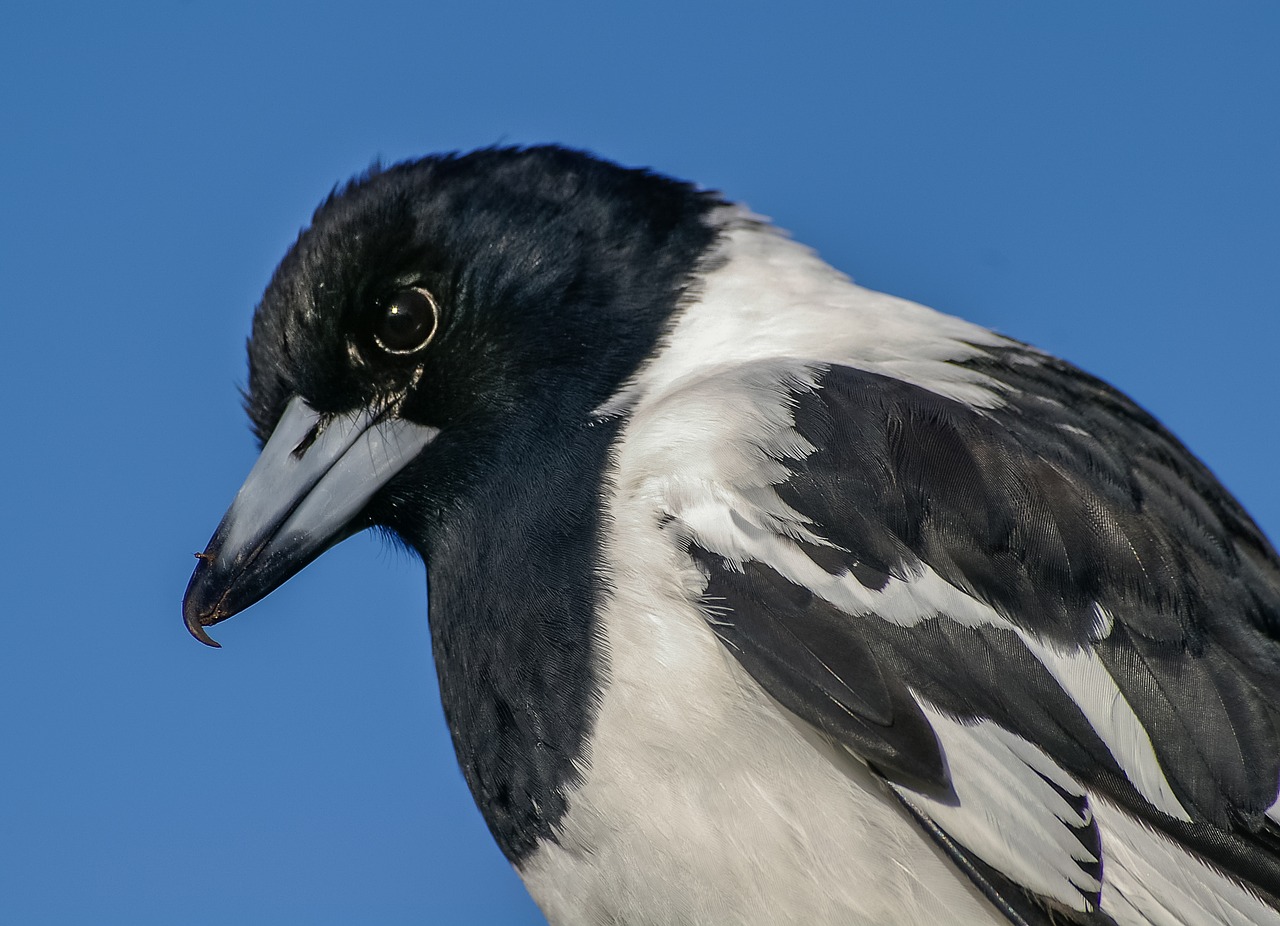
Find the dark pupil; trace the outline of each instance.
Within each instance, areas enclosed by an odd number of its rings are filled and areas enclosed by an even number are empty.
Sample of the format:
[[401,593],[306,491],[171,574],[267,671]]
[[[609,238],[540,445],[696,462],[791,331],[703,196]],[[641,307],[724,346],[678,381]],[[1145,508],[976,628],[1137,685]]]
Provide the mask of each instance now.
[[423,345],[430,335],[435,323],[433,307],[427,297],[421,293],[411,290],[400,293],[386,305],[376,331],[378,343],[386,350],[396,352],[412,351]]

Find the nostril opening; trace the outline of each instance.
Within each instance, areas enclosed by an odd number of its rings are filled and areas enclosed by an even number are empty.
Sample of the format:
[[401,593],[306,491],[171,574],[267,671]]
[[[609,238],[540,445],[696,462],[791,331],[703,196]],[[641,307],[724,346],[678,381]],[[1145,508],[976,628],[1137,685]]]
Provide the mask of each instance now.
[[301,459],[315,442],[321,434],[323,429],[319,421],[311,427],[303,438],[299,443],[290,453],[294,458]]

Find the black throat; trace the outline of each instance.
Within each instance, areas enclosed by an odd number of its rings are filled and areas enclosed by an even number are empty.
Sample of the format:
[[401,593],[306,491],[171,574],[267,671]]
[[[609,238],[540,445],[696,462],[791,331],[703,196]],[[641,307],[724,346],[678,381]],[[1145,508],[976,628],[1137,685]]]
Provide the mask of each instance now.
[[544,840],[553,839],[566,808],[566,790],[576,782],[606,667],[606,657],[597,643],[597,609],[607,591],[601,578],[602,501],[609,449],[620,425],[617,420],[581,427],[554,445],[543,441],[484,480],[435,532],[427,552],[431,630],[443,704],[462,771],[497,843],[509,860],[518,865]]

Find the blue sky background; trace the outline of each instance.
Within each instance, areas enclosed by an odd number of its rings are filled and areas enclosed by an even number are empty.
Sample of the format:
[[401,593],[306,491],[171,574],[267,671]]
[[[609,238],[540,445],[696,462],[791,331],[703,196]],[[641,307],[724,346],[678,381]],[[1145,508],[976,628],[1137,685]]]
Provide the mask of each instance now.
[[183,629],[178,606],[190,569],[255,456],[237,397],[251,312],[276,262],[329,188],[372,162],[489,144],[560,141],[715,186],[771,216],[860,281],[979,321],[1063,355],[1135,395],[1203,457],[1273,536],[1280,534],[1280,372],[1280,5],[1080,2],[600,3],[166,4],[9,3],[0,12],[0,379],[9,409],[0,444],[0,922],[37,924],[538,923],[542,920],[484,830],[450,752],[429,657],[422,565],[366,536],[335,549],[263,603],[219,629],[220,652],[197,645]]

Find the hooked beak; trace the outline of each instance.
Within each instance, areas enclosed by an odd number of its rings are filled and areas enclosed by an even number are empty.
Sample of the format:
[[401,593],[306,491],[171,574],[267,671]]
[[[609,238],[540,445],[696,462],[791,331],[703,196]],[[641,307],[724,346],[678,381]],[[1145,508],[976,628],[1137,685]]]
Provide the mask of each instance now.
[[182,609],[187,629],[202,643],[219,646],[204,629],[234,615],[272,592],[333,545],[366,527],[357,517],[372,496],[434,439],[440,431],[387,414],[366,410],[324,419],[300,398],[294,396],[203,554],[187,587]]

